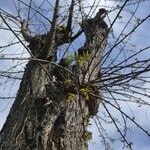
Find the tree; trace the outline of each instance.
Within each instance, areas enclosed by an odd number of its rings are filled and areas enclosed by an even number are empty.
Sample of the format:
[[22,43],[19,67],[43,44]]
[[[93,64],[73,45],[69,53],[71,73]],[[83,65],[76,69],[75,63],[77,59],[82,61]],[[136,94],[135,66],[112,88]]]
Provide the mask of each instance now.
[[[149,58],[141,58],[142,53],[148,50],[150,47],[148,46],[138,51],[128,51],[129,55],[126,52],[127,47],[133,50],[134,46],[127,41],[139,27],[150,18],[149,14],[145,18],[135,20],[137,21],[131,29],[126,31],[127,26],[132,20],[135,15],[138,8],[141,4],[140,0],[130,2],[126,1],[117,3],[119,4],[108,11],[101,7],[98,12],[93,16],[86,15],[81,1],[72,0],[63,4],[58,0],[51,2],[43,0],[39,6],[32,0],[29,3],[19,0],[15,4],[18,16],[14,16],[3,10],[0,14],[3,28],[12,32],[19,43],[23,45],[31,57],[26,66],[23,77],[21,81],[19,90],[5,123],[0,133],[0,148],[5,150],[20,149],[59,150],[77,150],[88,149],[87,143],[92,137],[92,133],[87,130],[91,118],[95,116],[97,128],[98,128],[104,145],[107,149],[111,149],[108,140],[113,141],[114,139],[109,138],[105,132],[101,123],[103,121],[114,125],[120,136],[120,140],[130,149],[132,149],[132,143],[127,140],[127,120],[129,120],[145,133],[149,136],[150,134],[136,122],[134,117],[132,117],[125,112],[120,101],[126,101],[136,103],[140,105],[150,105],[144,99],[139,97],[139,95],[149,98],[148,92],[149,88],[145,87],[143,89],[143,84],[148,83],[147,73],[150,69],[149,64]],[[126,23],[119,36],[115,36],[112,30],[114,25],[118,19],[122,20],[121,13],[128,7],[133,6],[133,3],[136,7],[134,12],[133,10],[129,19]],[[112,107],[120,113],[124,129],[121,131],[121,124],[119,120],[115,119],[111,111]],[[104,20],[105,16],[110,22],[109,15],[114,10],[119,10],[115,18],[109,26]],[[83,39],[83,33],[86,39],[78,49],[76,45],[74,52],[70,47],[78,40]],[[99,104],[105,109],[105,115],[107,119],[103,119],[97,115]],[[23,38],[21,38],[17,31],[12,27],[15,23],[18,26]],[[96,1],[91,5],[91,11],[94,11]],[[2,48],[17,44],[12,42]],[[9,78],[13,78],[13,76],[6,76]],[[112,52],[118,49],[118,52]],[[1,59],[7,59],[5,56]],[[60,52],[61,56],[57,57]],[[65,51],[61,52],[62,48]]]

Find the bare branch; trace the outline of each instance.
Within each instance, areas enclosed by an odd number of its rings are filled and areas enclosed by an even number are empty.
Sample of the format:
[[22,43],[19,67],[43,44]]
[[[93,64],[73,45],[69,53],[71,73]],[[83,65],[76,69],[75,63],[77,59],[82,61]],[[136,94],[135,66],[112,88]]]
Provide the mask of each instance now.
[[69,32],[71,32],[72,21],[73,17],[73,13],[75,2],[76,1],[72,0],[71,3],[69,10],[69,14],[67,24],[66,30]]
[[56,30],[57,22],[59,15],[59,5],[60,1],[58,0],[56,0],[54,12],[52,22],[51,28],[49,32],[48,31],[48,36],[44,47],[43,50],[41,57],[44,59],[48,59],[49,57],[49,59],[54,58],[54,60],[56,60],[55,55],[56,51],[54,47],[55,47],[55,42]]
[[31,42],[31,41],[33,38],[29,33],[27,29],[27,22],[24,18],[23,21],[21,24],[21,32],[24,38],[27,42]]

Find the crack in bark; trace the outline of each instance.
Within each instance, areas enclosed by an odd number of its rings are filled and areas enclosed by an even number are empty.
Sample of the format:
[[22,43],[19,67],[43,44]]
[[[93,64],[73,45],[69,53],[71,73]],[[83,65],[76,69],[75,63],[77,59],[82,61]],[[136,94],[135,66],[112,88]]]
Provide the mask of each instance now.
[[[80,77],[76,79],[65,70],[58,68],[54,71],[54,67],[47,63],[43,63],[43,65],[51,75],[57,75],[57,80],[53,81],[48,77],[46,72],[37,64],[31,60],[26,67],[25,73],[20,86],[17,97],[11,109],[3,128],[0,133],[0,149],[3,150],[26,150],[30,149],[37,150],[35,149],[44,150],[84,150],[88,149],[87,140],[85,137],[86,136],[87,128],[89,122],[89,118],[93,116],[97,113],[100,99],[94,95],[100,95],[97,89],[97,85],[90,85],[90,82],[96,79],[100,70],[99,66],[92,70],[95,65],[100,61],[104,49],[106,44],[106,40],[102,41],[103,37],[107,32],[107,25],[100,16],[96,16],[96,17],[92,19],[84,20],[82,24],[82,28],[84,32],[86,37],[86,41],[84,47],[78,50],[78,56],[82,56],[85,51],[89,52],[90,57],[89,61],[81,68],[77,61],[75,65],[68,69]],[[30,43],[29,47],[33,54],[40,59],[47,35],[41,35],[39,36],[32,37],[32,41],[30,38]],[[68,42],[69,38],[65,39],[67,35],[63,34],[56,37],[57,41],[53,46],[55,53],[59,45]],[[90,93],[88,102],[85,97],[79,90],[85,86],[87,86],[92,92],[92,94]],[[67,94],[70,92],[76,95],[76,100],[72,102],[67,102]],[[64,85],[65,76],[68,76],[65,78],[72,78],[73,83],[69,85]],[[56,58],[53,54],[53,62]],[[65,67],[61,63],[60,66]],[[56,71],[59,74],[53,73]],[[72,68],[75,67],[76,69]]]

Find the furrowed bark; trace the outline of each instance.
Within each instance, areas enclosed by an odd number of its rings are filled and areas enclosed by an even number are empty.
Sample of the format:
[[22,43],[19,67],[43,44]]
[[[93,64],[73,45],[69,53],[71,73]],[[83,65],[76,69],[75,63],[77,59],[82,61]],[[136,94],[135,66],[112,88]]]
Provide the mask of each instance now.
[[[81,67],[78,60],[74,66],[68,66],[64,63],[60,62],[61,68],[58,66],[54,66],[50,63],[43,63],[42,66],[48,71],[46,73],[39,64],[32,60],[27,64],[23,78],[15,101],[12,107],[5,123],[0,133],[0,149],[3,150],[87,150],[88,146],[87,144],[90,134],[87,130],[89,119],[97,113],[100,101],[97,97],[100,95],[96,85],[91,85],[90,82],[95,79],[96,79],[100,70],[99,66],[93,69],[97,63],[101,60],[103,51],[106,45],[106,39],[103,40],[107,32],[107,26],[101,17],[96,17],[92,19],[84,20],[82,24],[83,31],[86,37],[86,41],[84,46],[78,50],[78,58],[81,57],[88,52],[89,59]],[[34,41],[30,42],[29,48],[38,58],[42,52],[43,46],[45,43],[46,36],[40,36],[40,38],[34,37]],[[63,35],[60,42],[60,39],[55,41],[55,45],[57,45],[54,50],[57,51],[57,46],[67,42],[66,38],[63,42]],[[86,88],[91,91],[86,96],[82,91]],[[35,43],[40,41],[38,52]],[[56,78],[55,80],[50,79],[47,73]],[[67,69],[77,76],[76,77],[69,73]],[[69,96],[72,95],[73,99]],[[67,81],[71,79],[68,83]],[[58,39],[56,36],[55,39]]]

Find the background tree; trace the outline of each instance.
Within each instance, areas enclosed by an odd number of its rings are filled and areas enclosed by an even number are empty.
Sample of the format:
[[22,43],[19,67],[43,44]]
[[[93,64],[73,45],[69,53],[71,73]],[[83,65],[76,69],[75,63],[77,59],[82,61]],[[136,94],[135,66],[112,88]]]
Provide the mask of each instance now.
[[[146,14],[141,18],[137,18],[140,8],[145,2],[136,0],[130,1],[119,1],[106,6],[106,12],[102,7],[103,3],[99,1],[95,1],[87,6],[88,1],[79,1],[75,0],[69,1],[41,1],[37,2],[33,0],[27,1],[18,0],[13,2],[17,14],[13,15],[2,9],[0,14],[1,20],[1,31],[8,31],[12,33],[11,41],[6,45],[1,46],[1,58],[6,69],[1,71],[2,82],[0,86],[4,86],[8,81],[14,83],[14,80],[21,80],[20,87],[6,121],[1,131],[0,140],[0,145],[1,149],[71,149],[87,149],[87,143],[92,137],[92,133],[87,130],[90,119],[93,119],[98,130],[102,142],[106,149],[111,149],[112,142],[120,140],[127,148],[132,149],[132,143],[128,137],[130,129],[130,121],[142,131],[149,136],[148,128],[142,127],[133,114],[128,112],[130,107],[124,107],[133,103],[139,106],[149,106],[148,98],[149,98],[148,89],[149,77],[148,72],[150,68],[149,61],[148,51],[150,47],[147,43],[141,47],[134,45],[133,41],[137,31],[145,23],[149,21],[150,14]],[[118,132],[118,136],[111,137],[107,131],[106,125],[113,126]],[[11,65],[4,64],[6,60],[14,61]],[[21,47],[22,50],[14,51],[14,47]],[[9,99],[14,97],[6,97],[2,96],[1,99]],[[24,71],[22,67],[29,60]],[[22,54],[14,58],[11,53],[14,55]],[[99,103],[101,107],[97,115]],[[119,27],[116,33],[115,27]],[[14,93],[11,89],[9,94]],[[20,78],[24,72],[23,78]],[[104,22],[105,17],[107,24]]]

